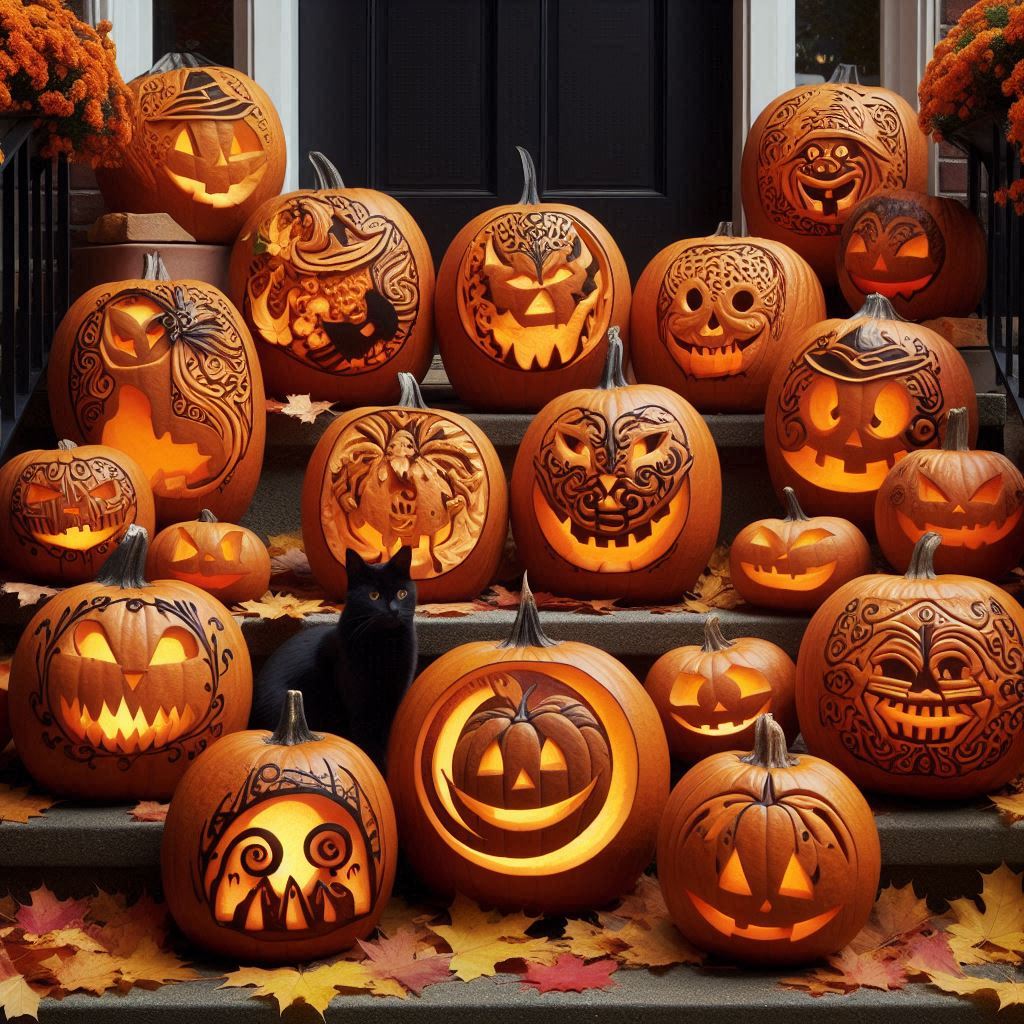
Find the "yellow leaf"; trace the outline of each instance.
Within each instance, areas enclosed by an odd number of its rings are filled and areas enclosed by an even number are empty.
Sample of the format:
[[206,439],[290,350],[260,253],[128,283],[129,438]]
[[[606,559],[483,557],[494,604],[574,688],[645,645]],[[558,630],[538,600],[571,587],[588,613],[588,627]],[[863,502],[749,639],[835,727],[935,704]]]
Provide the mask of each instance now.
[[84,991],[100,994],[117,984],[119,961],[106,952],[95,952],[81,949],[66,957],[56,955],[41,962],[41,966],[49,969],[59,987],[65,992]]
[[917,897],[912,882],[902,887],[890,885],[880,891],[869,920],[861,931],[850,943],[848,948],[856,954],[884,946],[900,936],[919,930],[929,923],[933,916],[925,900]]
[[0,591],[6,592],[16,596],[20,607],[32,606],[58,593],[58,588],[22,582],[6,582],[0,585]]
[[123,982],[129,986],[156,987],[168,982],[178,982],[195,980],[200,976],[194,969],[185,966],[181,959],[171,952],[160,948],[153,939],[148,937],[142,939],[131,953],[114,958],[121,973]]
[[660,967],[678,964],[701,964],[705,957],[687,943],[668,917],[651,919],[649,928],[637,921],[630,921],[622,928],[614,933],[614,938],[625,945],[620,952],[612,954],[621,962],[631,967]]
[[38,1019],[38,1011],[40,996],[25,980],[21,975],[14,975],[0,980],[0,1009],[4,1014],[7,1020],[13,1020],[23,1015]]
[[593,925],[585,921],[569,920],[564,930],[564,940],[568,951],[585,960],[599,959],[610,955],[615,957],[625,948],[625,944],[616,938],[612,932],[602,927]]
[[259,599],[242,602],[238,605],[245,613],[257,615],[266,619],[276,619],[286,616],[301,619],[308,615],[320,613],[327,611],[320,599],[302,599],[291,594],[281,593],[275,594],[269,591]]
[[0,782],[0,821],[7,823],[27,823],[29,818],[38,816],[58,802],[56,798],[39,794],[31,794],[27,788],[14,787]]
[[268,969],[245,967],[230,973],[221,988],[256,986],[254,996],[272,999],[277,1003],[279,1015],[295,1003],[306,1003],[323,1019],[323,1012],[336,994],[336,964],[329,964],[306,970],[287,968]]
[[929,981],[943,991],[963,995],[982,995],[997,999],[1001,1010],[1011,1006],[1024,1005],[1024,982],[1015,980],[997,980],[967,976],[962,977],[936,972],[928,975]]
[[35,940],[33,944],[38,945],[47,945],[55,947],[71,947],[78,950],[96,952],[110,952],[107,948],[94,937],[78,927],[69,927],[52,931]]
[[270,555],[281,554],[291,549],[305,550],[301,532],[290,532],[281,534],[269,535],[267,541],[267,548]]
[[1024,819],[1024,793],[1019,792],[1009,795],[993,795],[989,797],[999,810],[1005,822],[1009,825]]
[[963,964],[974,964],[990,962],[1016,962],[1024,952],[1024,894],[1021,883],[1022,875],[1013,872],[1004,864],[988,874],[982,872],[982,891],[979,899],[964,898],[950,902],[950,914],[953,920],[947,928],[951,948],[958,961]]
[[330,410],[333,403],[329,401],[312,401],[310,395],[287,395],[287,403],[279,410],[284,414],[296,418],[305,423],[313,423],[322,414]]

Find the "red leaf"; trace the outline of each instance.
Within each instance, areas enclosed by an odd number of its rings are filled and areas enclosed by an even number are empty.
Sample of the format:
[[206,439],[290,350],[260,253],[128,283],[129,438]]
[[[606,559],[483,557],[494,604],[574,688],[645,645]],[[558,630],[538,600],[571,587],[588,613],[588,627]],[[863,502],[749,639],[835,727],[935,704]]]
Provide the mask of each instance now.
[[30,904],[21,905],[16,915],[16,921],[26,932],[40,935],[81,923],[88,909],[88,901],[84,899],[78,900],[70,899],[58,900],[52,892],[44,885],[30,893]]
[[533,987],[540,993],[555,991],[565,991],[582,992],[589,989],[604,989],[615,986],[615,982],[611,976],[618,969],[618,963],[609,959],[603,959],[587,964],[580,958],[571,954],[562,954],[552,965],[548,966],[533,963],[529,963],[523,981],[524,987]]
[[381,979],[392,979],[418,996],[428,986],[449,980],[451,955],[439,954],[421,942],[414,928],[399,928],[392,937],[383,936],[375,941],[358,941],[368,959],[365,965],[371,974]]
[[930,974],[941,973],[960,977],[963,972],[950,947],[948,939],[943,932],[934,932],[930,934],[920,934],[913,936],[905,945],[899,960],[910,974]]
[[148,800],[140,802],[130,809],[129,813],[133,820],[143,822],[165,822],[169,808],[169,804]]

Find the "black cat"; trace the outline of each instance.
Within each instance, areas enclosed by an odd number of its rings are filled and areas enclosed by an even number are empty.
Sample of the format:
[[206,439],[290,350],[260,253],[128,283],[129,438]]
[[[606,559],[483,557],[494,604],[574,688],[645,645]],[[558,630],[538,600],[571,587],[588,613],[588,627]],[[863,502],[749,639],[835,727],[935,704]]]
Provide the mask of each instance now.
[[412,550],[405,546],[386,563],[368,566],[357,552],[348,549],[346,559],[348,586],[344,608],[337,624],[308,627],[282,645],[267,661],[255,682],[251,726],[274,730],[288,690],[301,690],[310,729],[344,736],[358,746],[384,770],[388,734],[397,706],[416,673],[417,643],[415,628],[416,586],[410,576]]

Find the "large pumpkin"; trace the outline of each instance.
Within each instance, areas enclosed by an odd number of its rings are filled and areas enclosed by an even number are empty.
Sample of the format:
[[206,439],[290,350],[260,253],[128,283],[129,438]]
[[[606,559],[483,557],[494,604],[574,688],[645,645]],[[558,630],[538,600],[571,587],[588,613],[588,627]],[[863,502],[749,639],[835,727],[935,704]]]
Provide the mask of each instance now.
[[23,579],[75,583],[93,579],[134,522],[150,531],[154,526],[154,502],[148,479],[136,462],[125,453],[104,445],[78,446],[64,439],[55,450],[32,450],[17,456],[0,468],[0,562]]
[[712,236],[675,242],[658,253],[648,264],[637,283],[632,302],[630,344],[632,365],[639,380],[661,383],[679,392],[702,411],[761,411],[778,351],[792,335],[825,318],[825,304],[819,281],[808,264],[788,246],[771,240],[733,235],[732,224],[724,221]]
[[903,796],[954,799],[989,793],[1013,778],[1024,762],[1024,608],[996,585],[974,577],[934,574],[932,555],[941,538],[928,532],[917,542],[906,576],[867,575],[844,586],[821,605],[804,634],[798,659],[797,704],[802,733],[810,751],[833,762],[863,787]]
[[621,253],[605,227],[588,212],[564,203],[540,202],[533,162],[524,148],[517,147],[524,166],[524,189],[518,203],[493,208],[475,217],[453,238],[440,267],[435,306],[440,351],[451,382],[460,397],[475,408],[536,410],[562,392],[588,386],[597,378],[606,355],[606,333],[610,325],[628,323],[631,284]]
[[635,677],[613,657],[584,643],[551,641],[542,633],[536,608],[525,579],[518,618],[506,642],[472,642],[445,653],[419,675],[401,703],[392,727],[388,751],[389,783],[395,801],[406,854],[425,884],[441,893],[461,892],[488,905],[529,908],[544,913],[577,912],[599,906],[630,890],[651,859],[657,825],[668,790],[669,753],[655,707]]
[[303,542],[314,576],[332,596],[343,596],[347,587],[346,553],[355,550],[369,564],[385,562],[404,545],[412,550],[412,571],[421,601],[470,600],[490,583],[500,560],[507,533],[507,488],[503,468],[491,442],[475,423],[456,413],[428,410],[412,374],[400,374],[401,398],[396,406],[358,409],[337,417],[322,435],[307,466],[302,497]]
[[725,958],[766,966],[812,961],[838,952],[862,929],[872,911],[880,874],[880,843],[872,811],[851,780],[826,761],[805,754],[789,755],[782,729],[766,713],[757,722],[753,751],[718,753],[695,765],[674,788],[661,823],[658,844],[658,875],[670,916],[686,938],[698,947]]
[[741,176],[742,202],[751,233],[784,242],[803,255],[826,284],[835,282],[835,261],[840,231],[858,202],[880,189],[925,189],[927,182],[927,140],[918,127],[916,113],[900,95],[883,87],[860,85],[854,65],[839,65],[828,83],[799,86],[784,93],[767,105],[750,129],[743,150]]
[[310,152],[318,187],[286,194],[267,201],[246,221],[233,248],[229,273],[232,298],[243,313],[257,343],[268,393],[282,397],[289,393],[305,393],[354,406],[393,401],[398,397],[396,373],[405,370],[422,379],[431,359],[434,268],[424,236],[407,210],[388,194],[371,189],[346,188],[336,168],[321,153]]
[[20,758],[35,781],[46,791],[65,796],[94,800],[167,799],[192,760],[218,738],[247,724],[252,695],[252,673],[248,651],[239,626],[219,600],[190,584],[173,581],[146,582],[143,572],[147,546],[146,530],[133,525],[94,582],[81,584],[54,595],[36,614],[22,633],[12,664],[9,693],[11,728]]
[[238,312],[219,289],[198,280],[170,280],[158,252],[146,256],[143,278],[99,286],[86,292],[71,306],[58,327],[49,359],[48,392],[52,418],[57,432],[82,442],[103,443],[126,452],[143,468],[153,489],[158,524],[194,518],[205,506],[224,519],[237,521],[248,508],[259,479],[264,449],[266,415],[262,381],[252,340]]
[[570,392],[550,401],[529,425],[516,457],[511,484],[512,525],[518,552],[535,583],[545,590],[586,597],[626,597],[639,603],[677,599],[702,573],[719,534],[721,482],[717,451],[706,424],[687,401],[665,387],[647,384],[627,385],[622,374],[622,346],[615,327],[609,330],[608,358],[603,379],[598,388]]
[[161,857],[164,896],[176,923],[191,941],[221,956],[248,961],[288,964],[329,956],[349,948],[373,931],[390,897],[398,857],[393,805],[384,781],[368,756],[345,738],[311,733],[304,717],[301,692],[289,690],[277,730],[241,731],[217,743],[189,768],[174,795],[164,829]]
[[924,327],[901,320],[885,297],[873,294],[849,320],[826,320],[808,330],[780,360],[771,381],[765,412],[765,448],[770,474],[778,494],[787,485],[794,489],[801,505],[814,515],[837,515],[863,525],[872,523],[875,495],[892,466],[913,449],[939,447],[947,410],[958,405],[968,409],[971,440],[977,437],[977,415],[973,380],[960,354],[938,334]]
[[852,310],[860,307],[869,293],[885,294],[901,316],[918,321],[944,316],[965,317],[976,309],[986,288],[987,252],[985,236],[976,216],[956,199],[900,189],[880,191],[858,203],[844,226],[837,254],[838,283]]
[[284,132],[276,111],[267,94],[249,76],[229,67],[200,65],[192,54],[170,53],[128,85],[135,98],[133,135],[119,168],[97,169],[97,178],[108,209],[141,213],[166,212],[198,241],[231,244],[247,216],[263,201],[281,191],[286,163]]

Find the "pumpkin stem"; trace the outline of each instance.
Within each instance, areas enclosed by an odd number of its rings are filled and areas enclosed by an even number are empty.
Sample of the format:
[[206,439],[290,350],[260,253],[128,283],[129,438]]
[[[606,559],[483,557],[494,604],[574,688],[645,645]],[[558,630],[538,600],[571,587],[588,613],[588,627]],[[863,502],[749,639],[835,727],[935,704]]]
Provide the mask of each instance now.
[[923,534],[915,544],[905,576],[908,580],[931,580],[936,578],[934,567],[934,554],[941,542],[941,538],[938,533],[929,531]]
[[903,321],[903,319],[896,311],[888,298],[876,292],[866,296],[864,303],[860,309],[854,313],[851,319],[882,319]]
[[797,759],[789,754],[783,729],[776,721],[770,711],[760,715],[755,724],[754,747],[751,753],[740,758],[743,763],[766,768],[787,768],[797,764]]
[[966,407],[958,407],[948,410],[946,422],[946,431],[943,444],[943,450],[965,452],[969,450],[968,443],[968,419]]
[[735,237],[734,226],[732,220],[726,220],[724,221],[720,221],[712,234],[714,236]]
[[197,522],[210,523],[214,523],[218,522],[217,517],[213,514],[211,510],[203,508],[197,517]]
[[541,626],[538,609],[528,582],[527,574],[524,571],[518,612],[509,637],[497,646],[504,648],[541,647],[556,646],[558,642],[547,637]]
[[211,66],[220,66],[195,52],[168,52],[158,59],[145,74],[153,75],[172,70],[177,70],[185,68]]
[[310,151],[307,156],[314,169],[316,181],[315,189],[319,191],[344,189],[345,185],[338,169],[321,151]]
[[786,522],[807,521],[808,517],[804,512],[800,505],[796,494],[792,487],[787,486],[783,490],[783,495],[786,508],[786,514],[784,518]]
[[140,589],[150,586],[145,577],[145,567],[148,549],[148,534],[145,528],[133,523],[127,529],[118,547],[105,563],[96,577],[96,582],[103,586],[125,589]]
[[58,441],[57,448],[61,451],[70,451],[76,448],[77,444],[73,441],[69,439],[62,439]]
[[515,715],[510,724],[529,722],[529,715],[527,711],[527,701],[536,688],[537,684],[532,684],[523,694]]
[[860,84],[858,68],[856,64],[841,64],[837,65],[828,81],[833,84]]
[[428,408],[417,381],[414,375],[408,372],[398,372],[398,379],[401,393],[397,405],[403,408],[424,409]]
[[303,695],[299,690],[288,690],[276,730],[264,741],[268,744],[290,746],[305,743],[318,742],[324,738],[314,733],[309,729],[304,712]]
[[159,251],[151,251],[144,254],[143,273],[143,279],[157,281],[170,281],[170,275]]
[[619,327],[614,324],[607,329],[608,349],[602,378],[598,389],[605,390],[627,386],[623,371],[623,360],[624,354]]
[[733,646],[733,641],[726,639],[721,631],[719,615],[711,614],[706,617],[704,625],[704,643],[702,649],[705,653],[721,651]]
[[519,205],[536,205],[540,202],[537,184],[537,179],[535,165],[529,152],[523,146],[515,146],[521,158],[524,180],[523,189],[519,201]]

